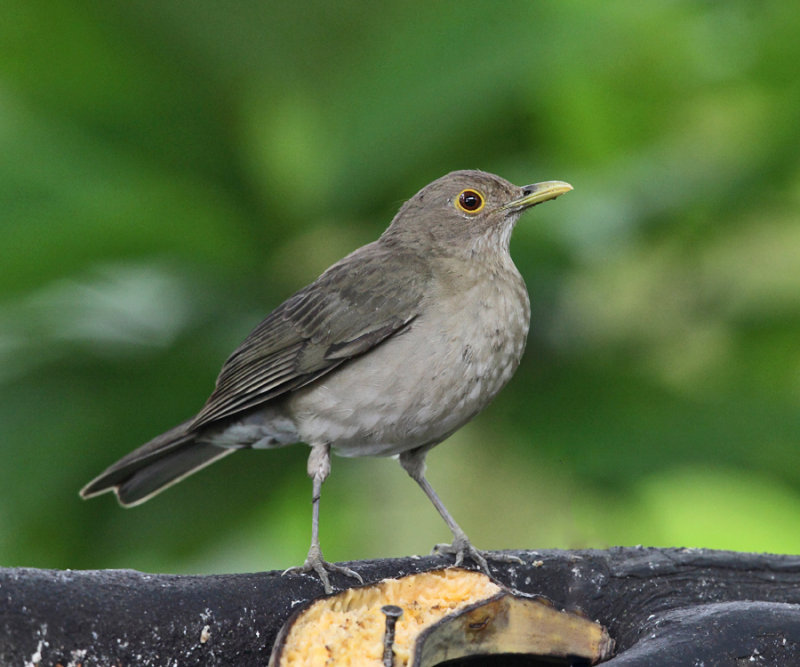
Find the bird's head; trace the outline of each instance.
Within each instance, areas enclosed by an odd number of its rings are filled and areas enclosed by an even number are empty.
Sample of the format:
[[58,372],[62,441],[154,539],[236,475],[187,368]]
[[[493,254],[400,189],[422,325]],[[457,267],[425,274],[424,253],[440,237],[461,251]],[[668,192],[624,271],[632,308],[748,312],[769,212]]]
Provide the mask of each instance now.
[[519,187],[494,174],[473,170],[453,171],[427,185],[403,205],[384,235],[388,239],[397,239],[405,243],[418,244],[426,251],[468,251],[488,245],[507,251],[511,233],[521,214],[531,207],[570,191],[573,186],[561,181],[550,181]]

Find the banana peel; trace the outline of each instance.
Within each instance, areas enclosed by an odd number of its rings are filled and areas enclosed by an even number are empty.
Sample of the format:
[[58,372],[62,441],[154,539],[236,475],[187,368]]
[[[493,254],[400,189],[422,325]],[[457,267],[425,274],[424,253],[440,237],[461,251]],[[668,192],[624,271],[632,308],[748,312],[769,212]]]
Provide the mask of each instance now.
[[594,664],[609,657],[613,651],[613,641],[603,627],[576,613],[560,611],[544,598],[533,598],[507,590],[482,573],[458,568],[447,568],[379,582],[315,600],[292,615],[277,635],[269,667],[301,667],[319,665],[393,667],[432,667],[444,661],[471,656],[512,654],[554,658],[576,658]]

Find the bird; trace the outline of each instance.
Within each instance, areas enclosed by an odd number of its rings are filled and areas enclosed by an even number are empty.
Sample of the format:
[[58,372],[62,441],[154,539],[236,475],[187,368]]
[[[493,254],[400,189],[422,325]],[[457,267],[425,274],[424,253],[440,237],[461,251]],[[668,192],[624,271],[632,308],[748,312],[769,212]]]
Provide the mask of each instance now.
[[79,492],[84,499],[112,491],[122,506],[135,506],[210,464],[243,448],[268,449],[299,443],[310,446],[306,471],[312,482],[312,536],[306,562],[285,572],[317,573],[326,593],[332,592],[329,571],[362,580],[356,571],[324,560],[319,539],[319,511],[322,485],[331,471],[331,451],[345,457],[395,457],[430,500],[453,534],[452,544],[436,546],[437,552],[455,556],[455,566],[469,558],[488,574],[487,554],[475,548],[425,477],[425,455],[483,410],[513,375],[523,355],[530,322],[530,303],[525,284],[509,253],[512,231],[524,210],[573,190],[564,181],[547,181],[520,187],[492,173],[459,169],[434,181],[405,201],[382,236],[341,259],[267,315],[223,364],[212,393],[197,415],[158,436],[111,465]]

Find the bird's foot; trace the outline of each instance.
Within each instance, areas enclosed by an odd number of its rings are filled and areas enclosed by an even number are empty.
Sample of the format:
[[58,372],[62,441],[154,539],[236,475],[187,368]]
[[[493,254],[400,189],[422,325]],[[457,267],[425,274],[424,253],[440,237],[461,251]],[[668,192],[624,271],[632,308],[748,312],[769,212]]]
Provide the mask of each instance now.
[[464,536],[455,538],[452,544],[437,544],[434,548],[432,553],[442,555],[454,555],[455,559],[454,566],[457,567],[461,565],[465,557],[467,557],[477,564],[480,570],[489,576],[492,576],[488,565],[488,560],[519,564],[525,563],[518,557],[511,554],[493,552],[480,550],[473,546],[467,537]]
[[349,568],[331,563],[324,560],[320,549],[313,544],[303,565],[291,567],[285,570],[282,574],[298,574],[315,572],[323,584],[324,590],[326,594],[332,593],[333,589],[330,583],[328,572],[333,572],[354,578],[363,584],[363,579],[360,574]]

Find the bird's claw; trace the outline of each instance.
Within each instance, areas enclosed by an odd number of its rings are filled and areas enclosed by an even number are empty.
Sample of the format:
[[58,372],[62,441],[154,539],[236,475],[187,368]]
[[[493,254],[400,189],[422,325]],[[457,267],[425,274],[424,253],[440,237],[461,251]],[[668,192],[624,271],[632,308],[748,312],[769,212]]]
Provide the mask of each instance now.
[[333,589],[330,583],[328,572],[333,572],[357,579],[363,585],[363,579],[360,574],[349,568],[331,563],[324,560],[320,550],[314,550],[312,547],[303,565],[290,567],[285,570],[281,575],[292,574],[303,574],[315,572],[323,584],[324,590],[326,594],[332,593]]
[[489,576],[492,576],[488,564],[488,560],[519,564],[523,564],[525,562],[520,558],[511,554],[486,551],[480,550],[473,546],[465,536],[464,538],[455,538],[452,544],[437,544],[434,548],[432,553],[442,555],[455,555],[454,567],[459,567],[463,562],[465,557],[467,557],[477,564],[480,570]]
[[456,538],[451,545],[446,543],[434,545],[433,553],[440,555],[450,555],[455,556],[454,566],[461,566],[466,556],[477,564],[484,573],[489,574],[489,570],[487,560],[482,551],[474,547],[469,540]]

